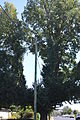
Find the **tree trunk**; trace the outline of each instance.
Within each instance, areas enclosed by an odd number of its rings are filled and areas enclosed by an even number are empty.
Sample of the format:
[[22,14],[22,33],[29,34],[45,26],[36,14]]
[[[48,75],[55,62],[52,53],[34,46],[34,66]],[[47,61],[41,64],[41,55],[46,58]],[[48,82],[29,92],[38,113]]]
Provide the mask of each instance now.
[[49,120],[50,120],[50,111],[49,113]]
[[47,113],[41,113],[40,116],[40,120],[47,120]]

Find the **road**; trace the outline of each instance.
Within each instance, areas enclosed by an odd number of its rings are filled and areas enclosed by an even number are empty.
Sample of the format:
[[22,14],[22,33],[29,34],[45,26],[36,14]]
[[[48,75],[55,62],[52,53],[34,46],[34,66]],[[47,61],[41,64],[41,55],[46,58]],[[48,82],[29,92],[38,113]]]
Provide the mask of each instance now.
[[76,120],[74,118],[64,117],[63,117],[57,116],[59,117],[54,117],[54,119],[52,120]]

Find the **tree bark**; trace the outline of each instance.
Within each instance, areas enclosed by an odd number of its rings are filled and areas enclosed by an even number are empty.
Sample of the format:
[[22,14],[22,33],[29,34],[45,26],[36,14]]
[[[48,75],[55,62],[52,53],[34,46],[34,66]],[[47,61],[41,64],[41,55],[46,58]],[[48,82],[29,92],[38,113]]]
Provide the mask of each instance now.
[[49,120],[50,120],[50,112],[49,114]]
[[47,120],[47,113],[41,113],[40,116],[40,120]]

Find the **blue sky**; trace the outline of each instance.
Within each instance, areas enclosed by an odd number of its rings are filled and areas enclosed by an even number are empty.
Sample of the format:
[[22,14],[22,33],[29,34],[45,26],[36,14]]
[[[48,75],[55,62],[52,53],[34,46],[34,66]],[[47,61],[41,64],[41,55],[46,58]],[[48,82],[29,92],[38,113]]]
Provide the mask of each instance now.
[[[30,88],[31,86],[34,81],[34,60],[35,62],[34,54],[33,56],[30,52],[29,54],[25,53],[24,58],[23,64],[24,66],[24,74],[27,81],[27,84]],[[13,3],[17,10],[19,20],[20,18],[21,20],[21,13],[23,12],[24,8],[24,7],[26,4],[27,0],[0,0],[0,5],[4,6],[4,3],[5,1]],[[38,67],[37,65],[38,69],[37,74],[38,72],[37,77],[39,80],[41,78],[40,74],[40,70],[42,66],[41,67],[42,62],[40,58],[38,58]],[[78,55],[77,53],[77,59],[78,57],[77,62],[80,61],[80,51]]]

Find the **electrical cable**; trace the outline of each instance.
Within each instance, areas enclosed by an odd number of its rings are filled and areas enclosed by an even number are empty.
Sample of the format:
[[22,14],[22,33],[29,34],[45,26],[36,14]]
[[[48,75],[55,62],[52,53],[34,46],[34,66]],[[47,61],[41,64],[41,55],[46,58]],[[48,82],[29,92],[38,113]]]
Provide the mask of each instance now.
[[1,5],[0,6],[3,11],[7,16],[12,23],[15,23],[9,15],[4,9]]

